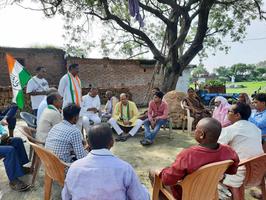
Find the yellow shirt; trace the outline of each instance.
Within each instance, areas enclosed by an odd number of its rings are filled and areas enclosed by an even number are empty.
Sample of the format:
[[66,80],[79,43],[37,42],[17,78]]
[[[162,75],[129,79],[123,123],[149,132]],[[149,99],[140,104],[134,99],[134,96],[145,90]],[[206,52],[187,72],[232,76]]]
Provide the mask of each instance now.
[[[127,106],[122,105],[121,107],[121,102],[118,102],[115,107],[115,109],[113,113],[113,118],[117,120],[117,121],[120,125],[125,126],[123,123],[122,119],[130,121],[132,124],[127,126],[135,126],[136,120],[137,120],[139,115],[137,107],[135,103],[131,101],[128,101],[129,111],[128,115],[127,112]],[[122,115],[123,112],[123,117]]]

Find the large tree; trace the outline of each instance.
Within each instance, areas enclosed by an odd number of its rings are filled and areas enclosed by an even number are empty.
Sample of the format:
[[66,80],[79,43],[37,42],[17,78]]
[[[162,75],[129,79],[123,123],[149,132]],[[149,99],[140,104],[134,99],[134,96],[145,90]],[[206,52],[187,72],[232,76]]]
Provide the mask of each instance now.
[[[104,26],[110,27],[101,42],[102,47],[106,47],[109,45],[114,45],[111,51],[117,50],[133,55],[136,51],[145,52],[150,51],[163,69],[163,75],[162,90],[166,91],[174,89],[179,76],[197,54],[201,53],[204,55],[203,47],[212,47],[219,50],[223,49],[228,51],[228,47],[223,45],[222,38],[226,37],[233,41],[241,41],[245,36],[245,31],[250,22],[258,17],[263,20],[265,13],[261,10],[262,0],[139,0],[140,14],[144,19],[144,27],[140,26],[130,15],[128,11],[128,0],[36,0],[36,2],[41,2],[44,11],[46,15],[50,16],[58,12],[66,16],[68,23],[66,27],[72,40],[80,41],[80,36],[84,31],[84,24],[78,23],[73,20],[76,19],[90,21],[96,17],[104,22]],[[111,53],[107,49],[106,54]],[[138,0],[129,0],[135,2]]]

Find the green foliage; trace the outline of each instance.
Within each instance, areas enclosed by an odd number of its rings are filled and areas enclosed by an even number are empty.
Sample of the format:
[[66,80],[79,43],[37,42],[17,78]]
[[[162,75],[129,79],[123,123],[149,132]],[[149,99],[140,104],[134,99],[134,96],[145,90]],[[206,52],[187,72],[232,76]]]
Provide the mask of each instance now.
[[218,80],[208,80],[206,83],[206,85],[213,86],[225,86],[225,82],[222,82]]
[[[264,67],[261,65],[248,64],[238,63],[239,64],[235,64],[230,67],[227,67],[223,66],[219,67],[214,70],[219,79],[219,80],[223,81],[226,80],[230,80],[231,77],[234,76],[236,82],[243,81],[261,81],[266,80],[265,73],[266,75],[266,67]],[[224,78],[226,77],[227,79]]]
[[197,78],[204,76],[208,76],[209,74],[209,73],[206,68],[202,65],[198,65],[197,67],[193,69],[191,73],[192,73],[192,77]]

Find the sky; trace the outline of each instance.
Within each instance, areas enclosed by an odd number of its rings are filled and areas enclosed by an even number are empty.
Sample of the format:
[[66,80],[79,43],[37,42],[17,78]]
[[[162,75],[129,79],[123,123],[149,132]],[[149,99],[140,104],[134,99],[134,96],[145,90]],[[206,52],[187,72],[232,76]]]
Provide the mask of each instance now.
[[[0,46],[17,47],[24,47],[43,46],[50,45],[58,47],[63,47],[65,44],[64,40],[62,36],[64,33],[63,24],[64,22],[61,16],[57,15],[52,18],[46,18],[42,12],[22,8],[16,5],[6,6],[1,5],[1,2],[6,0],[0,0],[0,25],[1,29],[0,34]],[[221,52],[217,52],[215,56],[210,55],[207,59],[203,60],[203,64],[207,67],[208,70],[212,71],[214,67],[223,66],[230,66],[237,63],[257,63],[266,60],[266,21],[262,22],[257,20],[248,27],[248,33],[244,43],[233,43],[229,42],[231,49],[228,54]],[[101,57],[97,51],[93,51],[88,55],[91,57]],[[98,32],[93,30],[90,34],[99,36]],[[198,59],[194,59],[191,64],[198,64]]]

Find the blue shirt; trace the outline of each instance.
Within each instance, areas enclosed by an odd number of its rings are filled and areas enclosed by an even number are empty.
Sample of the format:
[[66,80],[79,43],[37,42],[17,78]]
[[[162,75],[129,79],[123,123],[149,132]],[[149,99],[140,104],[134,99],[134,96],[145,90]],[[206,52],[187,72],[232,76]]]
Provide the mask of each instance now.
[[107,149],[100,149],[98,150],[92,150],[86,157],[76,161],[70,167],[66,177],[64,187],[62,191],[62,199],[65,200],[134,200],[149,200],[149,194],[147,190],[140,182],[135,172],[131,165],[115,156]]
[[257,111],[253,112],[252,113],[249,119],[250,122],[254,123],[257,127],[261,129],[262,133],[263,136],[265,134],[266,136],[266,108],[264,111],[260,112]]

